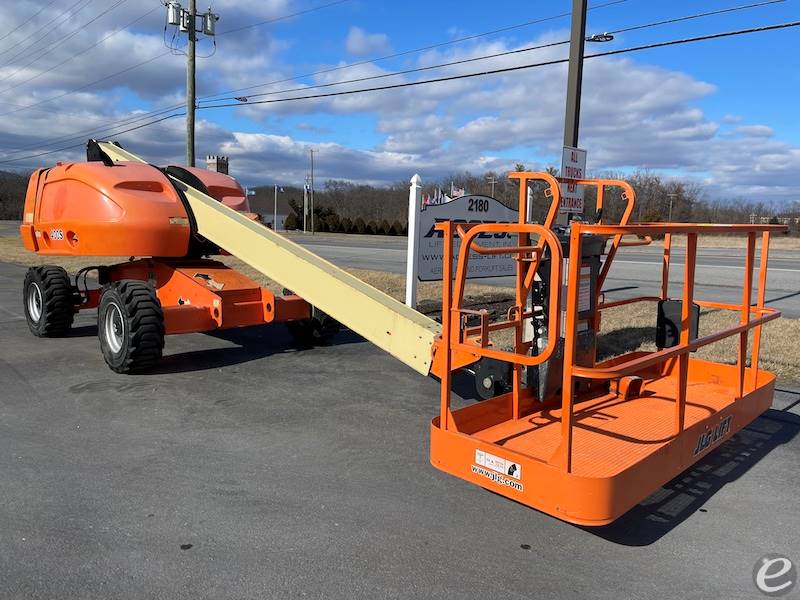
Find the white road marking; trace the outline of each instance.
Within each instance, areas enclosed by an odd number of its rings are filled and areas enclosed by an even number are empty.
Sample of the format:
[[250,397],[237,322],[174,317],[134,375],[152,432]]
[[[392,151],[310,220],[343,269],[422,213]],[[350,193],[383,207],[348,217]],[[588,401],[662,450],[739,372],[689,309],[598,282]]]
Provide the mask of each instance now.
[[[660,265],[661,261],[630,261],[614,259],[613,263],[649,265]],[[700,268],[722,268],[743,270],[745,266],[723,265],[709,265],[697,264],[696,266]],[[785,272],[800,273],[800,269],[794,269],[776,268],[770,267],[767,272]],[[758,266],[754,265],[754,271],[758,271]],[[671,264],[671,266],[676,266],[675,264]]]

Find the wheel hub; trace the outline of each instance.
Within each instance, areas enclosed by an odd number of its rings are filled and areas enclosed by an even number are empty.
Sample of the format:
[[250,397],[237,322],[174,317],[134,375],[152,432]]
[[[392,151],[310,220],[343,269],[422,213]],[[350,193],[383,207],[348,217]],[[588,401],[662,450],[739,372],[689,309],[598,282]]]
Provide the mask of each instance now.
[[42,314],[42,309],[43,303],[41,289],[37,283],[32,283],[28,289],[27,303],[29,316],[33,322],[37,323],[40,321]]
[[119,353],[123,345],[125,330],[124,320],[122,316],[122,312],[117,304],[111,302],[106,312],[104,322],[104,335],[106,343],[113,353]]

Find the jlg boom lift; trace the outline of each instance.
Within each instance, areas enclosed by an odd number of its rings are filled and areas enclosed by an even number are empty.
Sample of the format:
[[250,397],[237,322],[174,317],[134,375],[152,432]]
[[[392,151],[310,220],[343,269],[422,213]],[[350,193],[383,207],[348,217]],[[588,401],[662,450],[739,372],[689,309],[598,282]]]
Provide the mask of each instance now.
[[[154,368],[161,356],[165,335],[283,321],[299,336],[324,335],[334,318],[422,374],[441,379],[439,414],[431,421],[431,463],[439,469],[567,521],[585,525],[602,525],[613,521],[756,418],[771,405],[775,376],[758,368],[762,326],[781,313],[764,305],[770,233],[786,227],[762,225],[628,224],[635,202],[634,190],[622,180],[582,180],[576,183],[597,188],[597,212],[594,223],[577,222],[558,232],[552,227],[560,200],[558,180],[546,173],[512,172],[519,183],[519,215],[527,215],[527,187],[532,181],[544,181],[551,204],[545,224],[439,223],[444,253],[442,325],[411,309],[250,218],[242,190],[232,178],[197,169],[151,166],[113,142],[88,142],[88,162],[63,164],[33,173],[29,184],[21,233],[26,248],[43,255],[130,256],[129,262],[96,268],[101,289],[91,290],[56,266],[30,268],[24,283],[25,314],[32,333],[42,337],[66,334],[77,311],[97,308],[100,345],[107,364],[118,373]],[[727,304],[694,298],[696,242],[700,234],[739,234],[746,237],[741,304]],[[658,317],[657,352],[635,352],[598,363],[595,344],[603,309],[640,302],[654,303]],[[664,236],[661,294],[612,302],[605,301],[601,290],[620,246],[646,243],[655,235]],[[492,321],[487,311],[473,311],[463,305],[470,253],[511,254],[517,261],[515,299],[505,318]],[[483,400],[456,410],[450,404],[452,372],[471,366]],[[225,251],[294,292],[278,296],[208,256]],[[674,299],[669,294],[671,236],[677,234],[687,236],[682,292]],[[720,364],[691,357],[694,350],[732,336],[739,340],[736,364]],[[700,307],[736,311],[739,324],[698,338]],[[621,187],[626,205],[620,224],[608,224],[601,218],[607,190]],[[481,234],[515,233],[517,245],[501,248],[481,246]],[[510,350],[491,343],[494,333],[508,329],[513,337]],[[762,237],[756,296],[752,297],[757,236]]]

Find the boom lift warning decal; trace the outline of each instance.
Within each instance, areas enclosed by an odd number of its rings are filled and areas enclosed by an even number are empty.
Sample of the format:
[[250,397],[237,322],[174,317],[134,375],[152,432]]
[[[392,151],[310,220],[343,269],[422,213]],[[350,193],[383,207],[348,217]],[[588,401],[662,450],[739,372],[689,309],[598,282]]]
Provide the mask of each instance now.
[[[483,476],[495,482],[512,488],[518,491],[523,491],[523,485],[516,480],[521,480],[522,474],[520,464],[494,455],[476,448],[475,455],[475,465],[472,465],[472,472]],[[512,480],[505,476],[513,478]]]

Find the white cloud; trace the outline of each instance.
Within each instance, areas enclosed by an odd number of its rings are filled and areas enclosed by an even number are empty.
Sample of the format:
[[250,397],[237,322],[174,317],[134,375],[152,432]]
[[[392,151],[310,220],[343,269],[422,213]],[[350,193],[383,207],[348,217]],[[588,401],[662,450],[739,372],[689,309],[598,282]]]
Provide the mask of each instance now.
[[357,26],[352,26],[350,29],[346,38],[345,45],[347,52],[352,55],[361,56],[373,55],[377,53],[385,53],[390,51],[390,46],[388,36],[382,33],[369,33]]
[[745,126],[736,127],[735,132],[747,137],[772,137],[774,134],[774,130],[770,127],[763,125],[749,125]]
[[[515,162],[553,164],[558,161],[562,136],[566,64],[456,81],[298,102],[246,106],[236,110],[237,128],[224,127],[223,111],[199,111],[196,154],[229,153],[233,172],[249,185],[275,180],[285,183],[301,183],[306,170],[308,143],[304,132],[324,134],[327,139],[355,139],[349,128],[355,119],[375,143],[362,150],[335,143],[318,144],[320,177],[376,182],[406,180],[417,171],[427,180],[454,171],[511,168]],[[769,125],[748,123],[737,115],[724,115],[719,124],[698,107],[698,101],[718,92],[713,84],[679,71],[647,64],[636,58],[593,58],[585,64],[580,143],[589,150],[589,170],[639,168],[664,169],[703,179],[712,195],[795,200],[794,178],[800,167],[800,148],[782,141]],[[183,103],[185,57],[166,55],[140,67],[38,107],[5,115],[0,121],[0,160],[65,147],[64,151],[20,163],[0,164],[0,169],[81,158],[82,148],[66,149],[77,141],[53,141],[131,115],[124,106],[160,107]],[[45,58],[8,77],[32,57],[22,57],[0,68],[0,113],[52,97],[165,52],[161,10],[62,67],[42,72],[112,32],[115,23],[129,22],[146,10],[135,4],[114,10],[114,19],[100,19]],[[218,38],[218,52],[212,59],[199,61],[198,80],[200,95],[293,77],[299,71],[288,62],[293,43],[259,27]],[[567,47],[556,47],[395,77],[385,63],[366,64],[319,74],[305,85],[288,81],[241,94],[301,87],[300,91],[273,96],[301,95],[312,84],[338,84],[308,92],[348,90],[565,58]],[[182,117],[118,136],[122,144],[157,164],[176,163],[184,158]],[[423,67],[501,52],[566,38],[566,31],[554,31],[514,46],[503,40],[483,41],[424,52],[406,65]],[[244,3],[217,0],[214,10],[222,15],[219,32],[292,12],[288,0]],[[345,42],[349,53],[369,57],[389,51],[388,36],[353,27]],[[274,134],[285,115],[301,115],[292,136]],[[11,30],[31,13],[28,8],[10,11],[5,25]],[[53,40],[62,38],[83,21],[54,27]],[[43,75],[6,94],[2,89],[38,73]],[[25,27],[4,41],[18,46],[29,32]],[[303,65],[301,73],[345,65]],[[348,79],[379,76],[372,81],[341,84]],[[324,116],[324,128],[315,119]]]

